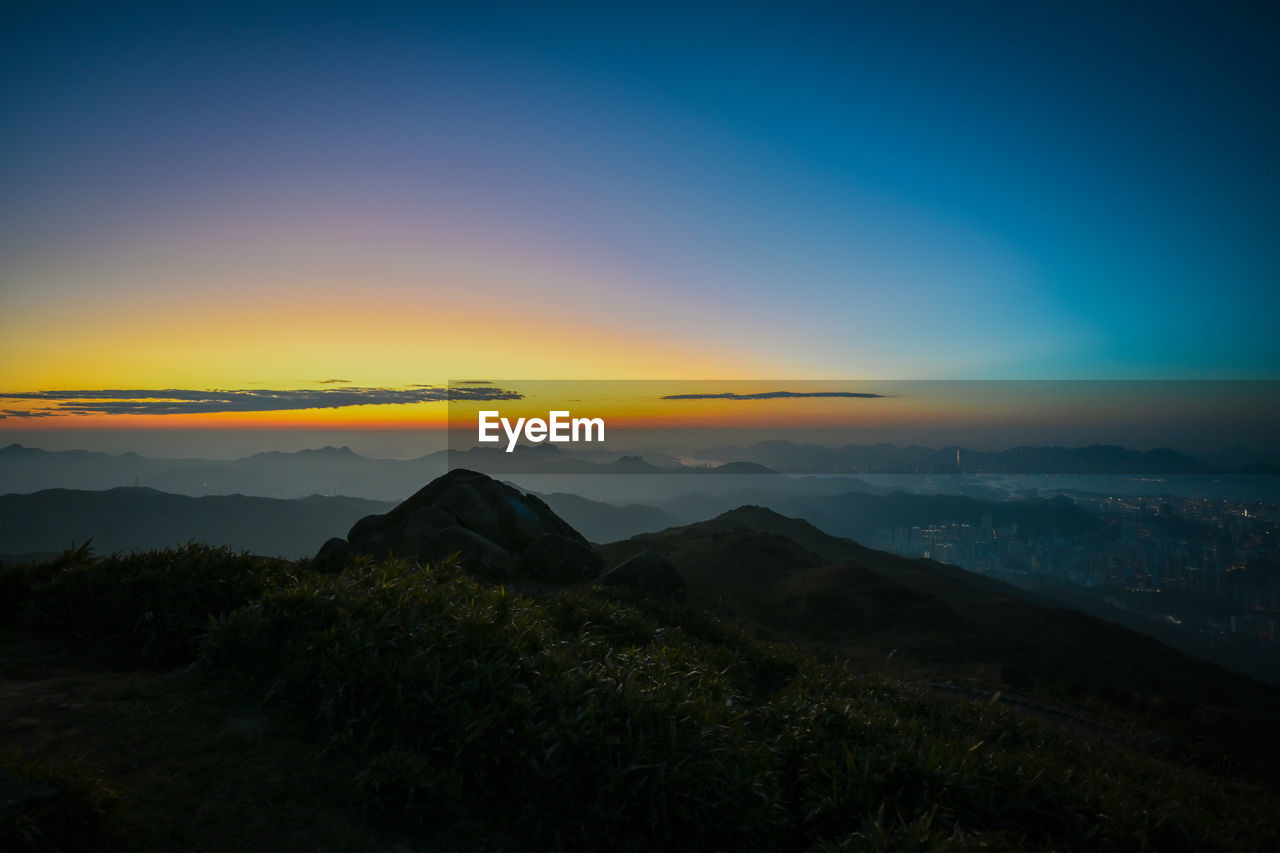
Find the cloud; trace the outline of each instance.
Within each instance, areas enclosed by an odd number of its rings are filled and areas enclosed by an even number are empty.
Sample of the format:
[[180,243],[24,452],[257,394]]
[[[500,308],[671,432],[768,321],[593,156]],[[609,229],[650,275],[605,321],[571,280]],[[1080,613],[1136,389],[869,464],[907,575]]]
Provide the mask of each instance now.
[[[333,378],[316,381],[316,384],[351,384],[352,380],[334,378]],[[415,387],[427,387],[425,386],[412,386]]]
[[888,396],[883,394],[856,392],[805,392],[773,391],[766,392],[743,394],[729,392],[717,393],[681,394],[662,396],[661,400],[704,400],[711,399],[744,400],[796,399],[809,398],[884,398]]
[[15,410],[7,409],[5,410],[0,410],[0,419],[15,418],[39,418],[55,416],[61,414],[59,411],[47,409],[25,410]]
[[474,400],[481,401],[522,399],[522,394],[496,387],[450,388],[438,386],[416,386],[406,389],[373,387],[273,390],[113,389],[22,392],[0,392],[0,400],[26,400],[52,403],[52,407],[29,410],[4,410],[4,415],[15,417],[45,417],[57,415],[107,415],[130,414],[155,415],[277,411],[311,409],[326,409],[371,405],[397,405],[450,400]]

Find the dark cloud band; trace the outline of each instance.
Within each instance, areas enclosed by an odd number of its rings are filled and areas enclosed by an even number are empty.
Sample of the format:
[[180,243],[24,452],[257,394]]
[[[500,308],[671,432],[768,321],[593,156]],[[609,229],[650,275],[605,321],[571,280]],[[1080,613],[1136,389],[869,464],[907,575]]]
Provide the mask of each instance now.
[[468,387],[416,386],[408,389],[359,387],[349,388],[270,390],[116,389],[21,392],[0,392],[0,400],[38,402],[52,405],[30,410],[3,410],[0,417],[45,417],[57,415],[103,415],[134,414],[155,415],[277,411],[311,409],[327,409],[371,405],[395,405],[454,400],[488,401],[521,399],[523,394],[495,387]]
[[883,394],[856,392],[804,392],[775,391],[745,394],[728,392],[720,393],[680,394],[663,396],[661,400],[708,400],[712,399],[741,400],[801,399],[806,398],[884,398],[888,396]]

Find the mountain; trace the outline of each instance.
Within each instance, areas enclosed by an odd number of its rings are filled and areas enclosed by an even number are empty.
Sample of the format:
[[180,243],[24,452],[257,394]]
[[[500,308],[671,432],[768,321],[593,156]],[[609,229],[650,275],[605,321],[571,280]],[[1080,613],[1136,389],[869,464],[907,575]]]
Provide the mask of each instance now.
[[1261,452],[1243,447],[1238,446],[1213,453],[1195,454],[1196,459],[1216,469],[1226,470],[1280,472],[1280,454]]
[[480,472],[457,467],[428,484],[386,513],[365,516],[350,528],[345,539],[335,536],[327,540],[311,564],[318,572],[339,573],[360,557],[375,559],[395,557],[419,566],[436,564],[455,558],[467,574],[493,581],[524,581],[579,582],[599,576],[604,566],[585,538],[538,498]]
[[317,496],[288,500],[237,495],[193,497],[163,493],[153,489],[128,487],[97,491],[53,489],[30,494],[0,495],[0,553],[14,555],[57,551],[91,539],[97,553],[128,552],[168,547],[194,540],[230,546],[233,550],[293,558],[312,554],[336,530],[344,530],[364,515],[387,511],[389,504],[353,498]]
[[[975,498],[1001,498],[988,484],[953,479],[957,449],[899,448],[887,445],[828,448],[778,441],[705,452],[705,459],[720,454],[722,465],[682,466],[661,455],[575,458],[550,445],[518,447],[512,454],[493,448],[433,452],[413,459],[368,458],[341,446],[290,452],[268,452],[232,460],[150,458],[132,453],[116,455],[84,451],[47,451],[13,444],[0,449],[0,492],[28,493],[50,488],[98,490],[136,485],[188,496],[239,494],[291,499],[319,493],[397,502],[451,468],[464,467],[500,477],[518,477],[531,488],[546,492],[566,491],[564,478],[591,473],[572,489],[594,499],[652,505],[689,496],[685,505],[663,503],[661,508],[683,518],[707,517],[745,503],[776,504],[766,492],[818,495],[855,491],[881,493],[889,489],[856,480],[847,471],[936,472],[948,491],[958,490]],[[1145,454],[1118,448],[1026,448],[985,455],[959,449],[963,469],[996,473],[1017,470],[1078,472],[1096,470],[1270,472],[1265,462],[1238,452],[1228,458],[1233,462],[1252,458],[1251,467],[1221,468],[1154,451]],[[1238,485],[1269,493],[1271,481],[1251,485],[1241,476]],[[777,472],[839,476],[782,477]],[[941,483],[916,484],[931,490]],[[777,507],[794,514],[798,507]],[[1108,483],[1108,490],[1127,484]],[[698,492],[712,496],[700,502]]]
[[512,454],[496,448],[475,448],[465,451],[437,451],[409,460],[362,457],[347,447],[328,447],[291,452],[266,452],[234,460],[156,459],[129,453],[116,455],[78,450],[49,451],[13,444],[0,449],[0,492],[32,492],[50,488],[99,490],[127,486],[144,486],[166,492],[195,496],[237,493],[280,498],[302,497],[314,494],[351,496],[374,500],[403,500],[423,484],[458,466],[481,471],[493,476],[594,474],[599,475],[769,475],[775,473],[762,466],[748,463],[693,467],[656,465],[636,455],[622,455],[606,463],[572,458],[551,445],[519,446]]
[[599,548],[608,566],[649,550],[672,562],[686,579],[691,601],[731,620],[754,627],[772,639],[815,644],[876,671],[891,665],[894,671],[989,691],[1010,683],[1042,701],[1085,708],[1098,715],[1137,715],[1191,751],[1229,754],[1244,762],[1255,748],[1276,755],[1280,737],[1268,719],[1280,711],[1280,691],[1179,652],[1133,630],[1055,605],[1006,584],[939,563],[898,557],[825,533],[809,523],[759,507],[742,507],[705,522],[637,536]]
[[778,501],[780,511],[805,518],[824,530],[868,542],[877,530],[929,525],[946,522],[968,524],[977,528],[985,516],[995,528],[1015,525],[1030,538],[1053,530],[1068,535],[1084,535],[1099,532],[1105,523],[1095,515],[1079,508],[1069,498],[1055,498],[1050,500],[988,501],[957,495],[922,495],[899,492],[882,495],[852,492],[818,498],[787,497]]
[[0,450],[0,492],[31,492],[52,488],[100,490],[118,487],[143,486],[166,492],[195,496],[237,493],[282,498],[302,497],[314,494],[337,494],[381,500],[400,499],[445,470],[444,459],[427,456],[412,460],[372,459],[356,454],[348,448],[328,447],[291,453],[263,453],[235,460],[149,458],[132,453],[116,455],[84,451],[48,451],[12,444]]
[[[937,449],[916,446],[904,447],[889,444],[851,445],[834,448],[775,440],[744,447],[726,447],[696,451],[696,457],[713,460],[739,460],[757,463],[783,473],[826,474],[869,473],[892,474],[1200,474],[1231,472],[1232,468],[1217,461],[1200,461],[1166,448],[1138,451],[1110,445],[1095,445],[1077,448],[1051,446],[1017,447],[1001,451],[976,451],[954,445]],[[1235,461],[1242,458],[1238,453],[1221,461]]]
[[686,523],[690,520],[654,507],[636,504],[617,506],[567,493],[557,492],[548,494],[534,493],[556,513],[591,541],[599,543],[610,542],[630,537],[640,533],[656,531]]
[[[194,540],[220,543],[263,554],[294,557],[311,553],[335,531],[345,531],[357,518],[386,511],[393,503],[356,498],[317,496],[281,499],[237,495],[192,497],[143,487],[123,487],[104,490],[49,489],[30,494],[0,495],[0,555],[48,555],[91,538],[98,552],[146,550]],[[539,494],[531,491],[592,542],[608,542],[689,522],[656,507],[635,504],[618,506],[566,493]]]
[[[920,634],[921,641],[910,641],[928,658],[940,652],[934,641],[941,626],[946,634],[959,625],[990,627],[982,623],[1004,619],[1001,607],[1012,606],[1014,614],[1026,613],[1021,605],[1032,600],[1026,593],[1003,583],[944,564],[904,558],[862,546],[851,540],[829,535],[803,519],[787,517],[764,507],[744,506],[707,521],[639,536],[600,547],[609,565],[650,549],[673,561],[706,604],[735,600],[744,593],[753,601],[738,614],[766,623],[777,618],[777,613],[789,613],[798,631],[828,638],[863,637],[872,626],[857,620],[808,618],[807,608],[832,603],[831,595],[843,596],[846,603],[871,595],[856,608]],[[898,605],[930,602],[926,617],[916,618]],[[886,635],[877,629],[871,637],[878,649]],[[946,625],[934,621],[941,616]]]
[[[581,585],[529,592],[479,582],[456,563],[360,562],[339,573],[316,574],[309,565],[194,546],[106,559],[72,552],[39,566],[0,566],[0,716],[11,757],[1,771],[0,848],[76,850],[491,850],[620,850],[1050,850],[1271,851],[1280,843],[1274,744],[1265,739],[1276,703],[1254,694],[1242,717],[1220,718],[1214,694],[1186,707],[1082,712],[957,677],[958,662],[906,669],[895,655],[878,655],[878,666],[816,651],[797,630],[795,645],[765,643],[693,605],[631,589]],[[815,572],[823,557],[778,532],[741,539],[756,524],[784,531],[819,549],[848,547],[749,507],[692,533],[722,538],[743,557],[768,540],[786,563],[751,567],[759,584]],[[945,619],[935,603],[857,566],[836,566],[869,605],[918,622]],[[1238,733],[1251,755],[1164,732],[1202,714],[1228,734]]]
[[0,492],[29,492],[49,488],[102,489],[130,485],[169,470],[178,471],[209,466],[209,461],[196,459],[150,459],[131,452],[117,455],[80,450],[51,451],[11,444],[0,449]]
[[978,526],[986,515],[994,527],[1003,527],[1013,524],[1030,535],[1053,530],[1072,535],[1096,533],[1105,525],[1097,516],[1077,507],[1067,497],[1044,500],[987,500],[957,495],[924,495],[884,489],[848,491],[842,489],[849,481],[840,479],[815,482],[829,484],[828,493],[804,493],[790,486],[807,481],[785,481],[782,487],[759,487],[732,491],[722,494],[688,493],[653,503],[673,515],[688,518],[708,518],[745,504],[764,506],[786,515],[802,518],[830,533],[869,542],[879,530],[952,522]]
[[570,456],[554,445],[517,445],[510,453],[505,448],[487,447],[475,447],[464,450],[441,451],[439,455],[446,460],[452,468],[463,467],[485,472],[490,475],[533,474],[665,475],[670,474],[697,475],[719,474],[732,475],[773,475],[777,473],[766,466],[751,462],[731,461],[716,465],[685,466],[681,464],[653,464],[640,455],[624,454],[608,462],[591,461]]
[[[563,849],[567,840],[583,848],[740,850],[973,849],[1274,850],[1280,841],[1275,770],[1280,692],[1179,654],[1131,631],[1054,607],[1012,587],[944,565],[878,552],[760,506],[742,506],[705,521],[643,534],[593,549],[540,499],[475,472],[456,470],[351,527],[349,545],[364,558],[322,571],[319,562],[266,559],[202,545],[105,558],[70,550],[45,564],[0,566],[0,715],[13,751],[40,760],[6,763],[0,779],[8,791],[54,790],[60,799],[19,802],[19,821],[0,813],[0,848],[57,836],[60,849],[226,849],[230,837],[237,849]],[[530,569],[548,539],[594,558],[555,582],[486,582],[475,557],[498,548]],[[607,584],[608,568],[625,560],[678,572],[680,582],[660,589]],[[145,528],[154,492],[98,493]],[[273,504],[302,502],[252,500],[259,517]],[[187,506],[212,507],[211,499],[182,498]],[[69,826],[85,843],[64,845]],[[56,510],[30,515],[57,524]]]

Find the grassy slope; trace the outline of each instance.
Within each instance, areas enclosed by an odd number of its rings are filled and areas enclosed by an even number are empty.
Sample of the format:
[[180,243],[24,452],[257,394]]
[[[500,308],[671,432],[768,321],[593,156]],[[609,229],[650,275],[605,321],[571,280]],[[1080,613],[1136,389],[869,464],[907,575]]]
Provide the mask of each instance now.
[[690,601],[740,622],[756,626],[773,636],[831,650],[872,670],[919,680],[939,679],[975,690],[1009,689],[1000,682],[1003,673],[1016,670],[1018,689],[1043,702],[1068,706],[1122,728],[1133,724],[1159,732],[1151,736],[1189,757],[1214,762],[1226,772],[1238,766],[1258,776],[1270,774],[1280,750],[1280,734],[1272,723],[1280,714],[1280,691],[1183,654],[1132,630],[1042,601],[1005,584],[946,565],[888,555],[822,532],[806,522],[756,507],[744,507],[709,521],[613,543],[600,548],[607,566],[649,549],[675,562],[690,584]]
[[[534,599],[477,584],[452,566],[363,565],[335,577],[310,576],[302,566],[199,547],[95,562],[82,552],[39,567],[0,569],[0,620],[27,626],[4,639],[29,663],[6,666],[2,703],[71,727],[55,738],[41,723],[12,733],[69,793],[62,808],[104,804],[103,785],[122,795],[105,817],[79,819],[86,849],[385,849],[390,838],[422,846],[528,849],[603,847],[614,849],[1273,849],[1280,841],[1276,793],[1182,762],[1108,743],[991,701],[973,702],[847,664],[809,660],[746,636],[696,607],[579,590]],[[42,824],[0,822],[0,845],[17,846]],[[180,676],[156,672],[195,658],[203,665]],[[99,780],[97,787],[75,784],[78,774]],[[266,736],[255,716],[262,701]]]

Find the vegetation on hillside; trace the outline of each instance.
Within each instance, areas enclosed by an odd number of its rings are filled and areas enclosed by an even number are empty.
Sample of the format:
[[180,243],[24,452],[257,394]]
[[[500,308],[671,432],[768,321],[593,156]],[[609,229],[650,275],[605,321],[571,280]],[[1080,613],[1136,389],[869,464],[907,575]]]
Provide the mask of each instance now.
[[[1273,791],[1091,738],[990,701],[979,704],[760,641],[690,605],[586,588],[530,596],[476,582],[451,563],[423,568],[400,562],[361,562],[339,575],[319,576],[296,564],[196,546],[97,561],[83,548],[44,565],[0,568],[3,613],[30,626],[127,646],[156,664],[199,660],[204,678],[225,680],[326,754],[371,828],[391,826],[419,840],[468,838],[484,849],[969,849],[1262,850],[1280,847],[1280,802]],[[0,846],[44,848],[28,817],[0,822]],[[83,849],[108,849],[123,826],[101,809]]]
[[1180,757],[1226,775],[1245,774],[1258,779],[1273,778],[1280,737],[1274,721],[1280,713],[1280,690],[1190,657],[1131,629],[1063,607],[991,578],[932,561],[910,559],[869,549],[843,538],[828,535],[807,522],[758,507],[742,507],[713,519],[600,546],[607,565],[649,550],[671,561],[688,581],[689,601],[762,635],[819,648],[869,669],[918,680],[938,680],[989,694],[1012,686],[1035,699],[1122,729],[1137,727]]

